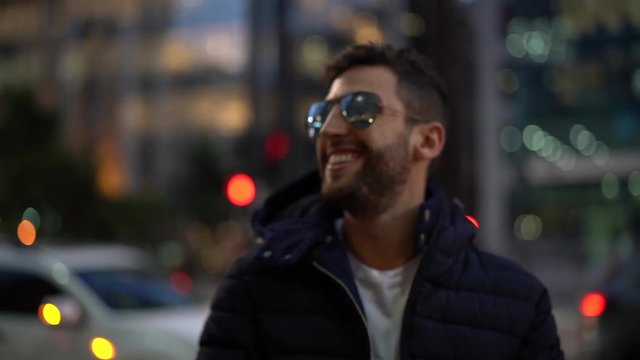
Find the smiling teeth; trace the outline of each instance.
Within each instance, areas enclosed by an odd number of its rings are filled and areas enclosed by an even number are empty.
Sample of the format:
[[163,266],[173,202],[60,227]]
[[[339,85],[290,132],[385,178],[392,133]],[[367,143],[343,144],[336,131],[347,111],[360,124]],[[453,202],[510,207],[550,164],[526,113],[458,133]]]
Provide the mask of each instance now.
[[354,160],[355,158],[354,154],[349,153],[347,154],[334,154],[330,156],[328,160],[328,164],[335,164],[339,163],[348,162]]

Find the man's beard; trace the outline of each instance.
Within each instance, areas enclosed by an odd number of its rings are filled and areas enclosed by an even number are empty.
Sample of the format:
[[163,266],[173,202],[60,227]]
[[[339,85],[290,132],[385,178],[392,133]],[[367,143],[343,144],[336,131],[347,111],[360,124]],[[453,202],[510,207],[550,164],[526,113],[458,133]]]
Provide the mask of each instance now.
[[338,207],[347,212],[355,218],[364,219],[375,217],[390,208],[397,199],[408,179],[411,164],[408,147],[408,136],[405,132],[390,144],[380,149],[365,149],[362,167],[347,184],[332,187],[331,184],[327,184],[324,175],[324,166],[321,166],[322,177],[323,181],[322,188],[322,194],[329,203]]

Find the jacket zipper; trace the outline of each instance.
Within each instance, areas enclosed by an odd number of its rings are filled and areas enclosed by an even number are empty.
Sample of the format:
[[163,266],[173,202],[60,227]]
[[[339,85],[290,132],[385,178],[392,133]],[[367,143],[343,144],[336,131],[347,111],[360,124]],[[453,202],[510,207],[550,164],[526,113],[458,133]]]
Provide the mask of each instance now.
[[427,251],[430,248],[427,246],[423,251],[423,259],[421,259],[417,269],[412,283],[410,289],[403,315],[400,338],[400,360],[409,359],[408,351],[407,346],[407,333],[408,323],[410,320],[410,312],[413,312],[413,307],[415,300],[415,293],[418,281],[418,276],[423,265],[424,257],[428,256]]
[[339,284],[347,294],[351,300],[359,315],[366,332],[366,335],[369,347],[369,354],[368,358],[371,358],[372,350],[371,341],[369,337],[368,325],[365,317],[362,311],[358,305],[355,299],[344,283],[338,278],[325,269],[321,266],[315,262],[313,262],[314,267],[315,267],[320,271],[325,274]]

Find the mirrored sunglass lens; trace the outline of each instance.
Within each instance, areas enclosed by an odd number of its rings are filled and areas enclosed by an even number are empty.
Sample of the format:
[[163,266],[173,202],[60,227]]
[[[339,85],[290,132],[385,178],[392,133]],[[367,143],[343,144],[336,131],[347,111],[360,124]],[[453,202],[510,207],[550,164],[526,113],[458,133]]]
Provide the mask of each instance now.
[[365,92],[358,92],[347,96],[341,101],[341,107],[343,116],[353,125],[359,128],[365,128],[369,126],[374,122],[376,114],[378,113],[379,103],[379,99],[376,94]]
[[307,118],[305,123],[310,137],[315,137],[319,132],[331,109],[331,104],[327,102],[323,101],[314,103],[310,106],[307,114]]

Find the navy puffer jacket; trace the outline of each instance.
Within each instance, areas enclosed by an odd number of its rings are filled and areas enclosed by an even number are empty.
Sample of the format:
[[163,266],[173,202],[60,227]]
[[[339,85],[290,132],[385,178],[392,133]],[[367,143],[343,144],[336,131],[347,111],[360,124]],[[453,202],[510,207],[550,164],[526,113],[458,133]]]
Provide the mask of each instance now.
[[[326,205],[319,194],[320,180],[316,173],[306,176],[271,197],[254,217],[252,226],[263,243],[237,260],[218,290],[201,337],[197,360],[273,359],[281,360],[370,359],[370,348],[365,315],[349,265],[345,248],[336,233],[334,222],[341,212]],[[509,359],[563,359],[547,290],[537,279],[510,261],[484,252],[474,246],[475,228],[435,185],[430,183],[426,200],[421,208],[415,249],[425,252],[413,283],[405,311],[401,334],[401,358],[433,360],[454,359],[492,360]]]

